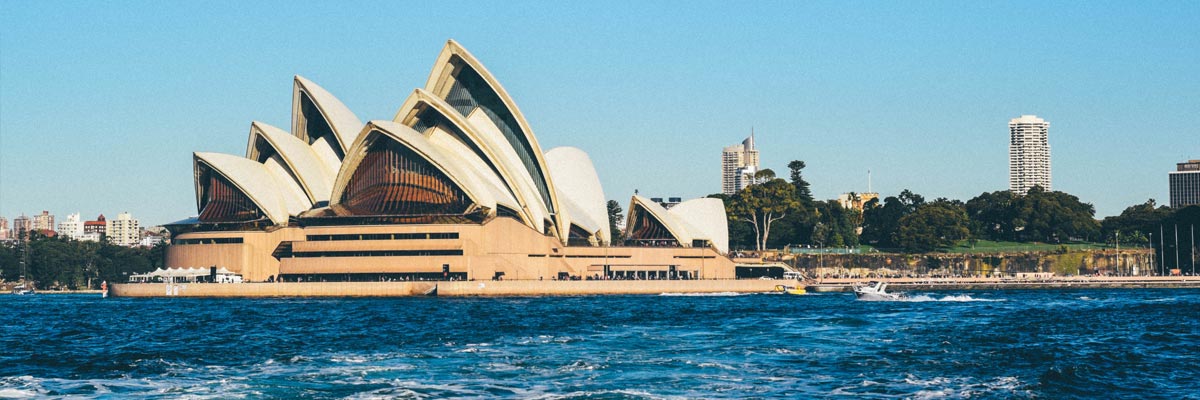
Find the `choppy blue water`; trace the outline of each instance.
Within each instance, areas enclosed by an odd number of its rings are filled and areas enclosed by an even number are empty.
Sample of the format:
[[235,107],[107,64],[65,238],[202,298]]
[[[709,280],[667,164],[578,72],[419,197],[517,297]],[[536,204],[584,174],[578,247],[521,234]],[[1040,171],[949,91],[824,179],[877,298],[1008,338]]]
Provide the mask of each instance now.
[[937,397],[1008,398],[1197,397],[1200,379],[1200,291],[1189,290],[993,291],[920,296],[912,302],[857,302],[849,294],[785,295],[558,297],[522,298],[283,299],[106,299],[82,295],[0,296],[4,327],[0,336],[0,397],[128,397],[431,398],[464,397],[556,398]]

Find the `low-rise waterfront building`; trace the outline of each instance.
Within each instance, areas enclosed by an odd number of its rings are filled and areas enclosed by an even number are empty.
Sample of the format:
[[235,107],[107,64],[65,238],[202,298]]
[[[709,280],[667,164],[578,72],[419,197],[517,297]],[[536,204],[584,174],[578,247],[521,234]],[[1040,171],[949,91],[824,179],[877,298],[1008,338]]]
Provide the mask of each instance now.
[[865,204],[875,199],[879,199],[879,194],[874,192],[867,192],[863,193],[846,193],[839,195],[837,200],[843,209],[854,209],[859,211],[863,211]]
[[1200,205],[1200,160],[1189,160],[1189,161],[1177,164],[1177,169],[1169,173],[1170,206],[1174,208],[1179,208],[1191,205]]

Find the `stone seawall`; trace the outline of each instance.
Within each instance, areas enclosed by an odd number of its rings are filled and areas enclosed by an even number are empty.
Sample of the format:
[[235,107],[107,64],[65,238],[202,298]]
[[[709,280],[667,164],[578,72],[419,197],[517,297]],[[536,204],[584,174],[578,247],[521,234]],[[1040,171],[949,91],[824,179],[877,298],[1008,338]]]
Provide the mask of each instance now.
[[194,283],[168,285],[163,283],[113,284],[109,295],[116,297],[398,297],[427,295],[436,287],[438,296],[552,296],[684,293],[720,293],[724,292],[755,293],[772,291],[777,284],[796,285],[796,281],[768,280],[652,280],[648,281],[478,281],[422,282],[270,283],[208,284]]
[[[896,291],[952,291],[975,290],[1021,290],[1056,289],[1200,289],[1200,276],[1106,277],[1076,276],[1067,278],[1059,277],[1044,279],[978,278],[879,278],[874,280],[888,282],[890,289]],[[811,292],[851,292],[855,286],[867,284],[868,279],[823,279],[809,282],[807,288]]]
[[792,265],[812,277],[835,276],[905,276],[909,275],[930,276],[969,276],[1012,275],[1019,273],[1053,273],[1058,276],[1085,275],[1100,273],[1128,276],[1147,276],[1156,274],[1154,253],[1147,249],[1122,250],[1119,255],[1113,250],[1050,252],[983,253],[975,254],[956,253],[902,254],[887,253],[865,254],[797,255]]

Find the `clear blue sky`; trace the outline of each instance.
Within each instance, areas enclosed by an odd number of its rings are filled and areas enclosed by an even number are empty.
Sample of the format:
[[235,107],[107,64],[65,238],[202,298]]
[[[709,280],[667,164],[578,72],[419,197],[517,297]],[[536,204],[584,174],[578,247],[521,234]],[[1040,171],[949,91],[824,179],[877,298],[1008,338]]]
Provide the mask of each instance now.
[[1050,120],[1054,189],[1075,193],[1105,217],[1149,198],[1167,203],[1167,173],[1178,161],[1200,157],[1200,2],[793,2],[676,2],[671,4],[551,2],[334,2],[296,6],[291,2],[101,2],[7,1],[0,4],[0,216],[49,210],[60,218],[77,210],[87,218],[128,210],[149,226],[196,214],[190,152],[207,151],[243,154],[251,120],[289,128],[291,76],[304,75],[331,91],[363,120],[390,119],[412,89],[422,85],[445,39],[455,38],[482,60],[515,98],[545,149],[570,144],[591,153],[608,198],[626,202],[636,187],[643,195],[696,197],[719,191],[720,148],[739,142],[754,126],[763,164],[784,175],[788,160],[803,159],[817,198],[832,198],[845,191],[865,191],[867,170],[873,170],[875,190],[890,196],[906,188],[927,196],[967,199],[982,192],[1007,189],[1007,121],[1024,113]]

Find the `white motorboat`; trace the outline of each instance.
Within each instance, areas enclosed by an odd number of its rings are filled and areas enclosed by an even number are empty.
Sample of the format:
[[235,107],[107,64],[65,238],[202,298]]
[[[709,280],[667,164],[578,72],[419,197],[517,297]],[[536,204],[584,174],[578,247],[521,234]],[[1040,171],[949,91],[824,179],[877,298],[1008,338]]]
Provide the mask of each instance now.
[[879,281],[873,281],[866,285],[853,287],[857,299],[867,301],[895,301],[907,299],[907,295],[903,293],[890,293],[886,291],[887,283]]
[[12,294],[17,295],[33,295],[37,293],[31,286],[27,286],[24,284],[17,286],[12,289]]

